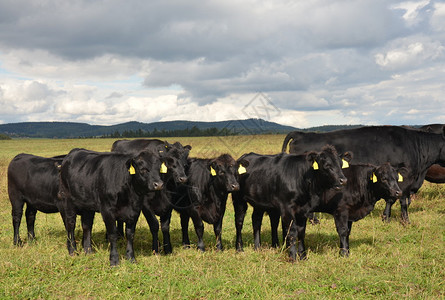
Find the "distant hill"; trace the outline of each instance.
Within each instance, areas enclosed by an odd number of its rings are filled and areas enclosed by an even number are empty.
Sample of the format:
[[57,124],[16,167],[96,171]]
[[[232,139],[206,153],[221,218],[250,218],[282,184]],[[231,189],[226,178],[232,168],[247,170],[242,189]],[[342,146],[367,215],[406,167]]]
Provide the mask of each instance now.
[[[363,126],[364,125],[327,125],[301,129],[272,122],[261,119],[248,119],[244,120],[233,120],[214,122],[188,121],[172,121],[148,123],[143,123],[134,121],[130,122],[107,126],[99,125],[92,125],[84,123],[66,122],[29,122],[0,124],[0,134],[16,138],[76,138],[99,137],[155,137],[188,136],[207,136],[230,135],[273,134],[285,134],[291,131],[298,130],[304,131],[323,132],[345,129],[351,129]],[[421,125],[413,125],[410,127],[418,127]]]
[[286,133],[297,129],[290,126],[286,126],[260,119],[248,119],[244,120],[234,120],[215,122],[181,121],[172,121],[148,123],[134,122],[129,122],[110,126],[92,125],[84,123],[64,122],[29,122],[0,124],[0,132],[9,136],[14,137],[45,138],[81,138],[90,137],[115,136],[132,133],[147,133],[166,134],[174,132],[183,132],[191,136],[202,135],[206,133],[210,135],[239,135],[276,133]]

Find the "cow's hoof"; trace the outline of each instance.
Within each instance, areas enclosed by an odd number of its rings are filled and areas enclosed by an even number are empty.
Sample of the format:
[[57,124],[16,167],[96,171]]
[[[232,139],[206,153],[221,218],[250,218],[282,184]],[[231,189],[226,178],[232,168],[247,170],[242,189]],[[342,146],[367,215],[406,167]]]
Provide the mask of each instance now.
[[390,219],[391,221],[390,217],[386,216],[387,215],[382,215],[382,217],[381,217],[383,222],[386,223],[390,223]]

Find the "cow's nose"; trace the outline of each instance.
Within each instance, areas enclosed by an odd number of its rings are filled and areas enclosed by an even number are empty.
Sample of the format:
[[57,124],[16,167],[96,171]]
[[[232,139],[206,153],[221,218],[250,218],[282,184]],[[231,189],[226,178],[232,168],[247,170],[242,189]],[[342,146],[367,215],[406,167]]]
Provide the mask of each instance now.
[[231,186],[231,190],[234,191],[238,191],[240,188],[239,184],[232,184]]
[[347,179],[345,178],[341,178],[339,179],[340,185],[345,186],[347,183]]
[[163,187],[163,182],[154,182],[153,184],[154,190],[161,190]]
[[395,192],[396,197],[398,198],[402,196],[402,191],[398,190]]
[[182,183],[186,183],[187,181],[187,177],[179,177],[179,182]]

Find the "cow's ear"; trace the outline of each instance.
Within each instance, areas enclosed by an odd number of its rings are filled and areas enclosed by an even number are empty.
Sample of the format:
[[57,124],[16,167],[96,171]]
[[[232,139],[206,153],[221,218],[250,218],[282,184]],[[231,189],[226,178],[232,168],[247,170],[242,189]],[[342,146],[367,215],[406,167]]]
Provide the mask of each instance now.
[[132,159],[128,159],[125,164],[126,168],[128,171],[130,175],[132,175],[136,174],[136,167],[135,169],[136,163],[134,158],[130,158]]
[[410,172],[408,168],[406,167],[401,167],[397,169],[398,175],[398,182],[402,182],[408,177]]
[[316,152],[310,152],[306,154],[306,158],[308,161],[312,166],[314,170],[318,170],[319,166],[318,167],[318,162],[319,154]]
[[162,156],[161,161],[169,166],[173,165],[174,161],[175,160],[171,157],[167,156],[164,157],[163,158]]
[[217,164],[215,160],[211,160],[208,165],[208,168],[212,176],[216,176],[217,174],[216,172],[217,168]]
[[248,161],[244,159],[241,159],[237,161],[238,168],[237,169],[238,174],[241,174],[239,175],[246,173],[247,171],[246,167],[250,166],[249,165],[249,161]]
[[248,167],[249,165],[249,161],[243,158],[244,159],[240,159],[236,162],[238,162],[238,165],[243,165],[241,166]]
[[349,151],[347,153],[346,151],[343,155],[342,153],[342,159],[348,162],[349,163],[351,162],[353,157],[353,153]]

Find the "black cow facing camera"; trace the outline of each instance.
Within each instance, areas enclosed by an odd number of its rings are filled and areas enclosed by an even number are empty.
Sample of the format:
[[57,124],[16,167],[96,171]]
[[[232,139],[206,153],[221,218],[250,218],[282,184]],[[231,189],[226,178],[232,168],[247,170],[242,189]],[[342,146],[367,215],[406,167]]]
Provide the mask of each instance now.
[[198,239],[197,248],[201,251],[205,251],[205,246],[203,240],[204,226],[203,221],[213,225],[216,238],[216,249],[223,250],[221,235],[223,218],[225,211],[228,193],[238,191],[240,187],[237,179],[239,170],[239,165],[229,154],[225,154],[213,159],[207,159],[193,158],[189,159],[189,167],[187,172],[188,180],[188,184],[177,187],[176,191],[172,194],[173,208],[180,213],[182,233],[182,244],[187,248],[190,244],[188,232],[189,219],[192,219]]
[[[179,141],[172,144],[166,141],[164,142],[157,139],[138,139],[134,140],[119,140],[114,142],[112,148],[112,152],[127,153],[137,153],[143,150],[149,150],[158,153],[162,161],[161,174],[161,178],[165,184],[165,188],[159,191],[151,192],[144,196],[142,212],[149,226],[152,237],[152,249],[154,253],[159,253],[159,240],[158,236],[159,228],[159,222],[156,215],[160,216],[161,224],[161,228],[163,235],[163,249],[165,254],[171,253],[172,249],[170,237],[170,223],[172,207],[171,208],[172,195],[178,186],[186,183],[188,179],[185,170],[188,166],[188,156],[191,149],[189,145],[183,146]],[[119,233],[123,236],[123,227],[122,222],[118,222]]]
[[[313,209],[317,212],[324,212],[333,215],[337,232],[340,240],[340,255],[345,256],[349,256],[349,237],[351,232],[352,224],[368,215],[374,209],[376,202],[383,198],[396,200],[402,196],[402,191],[399,186],[409,174],[408,169],[404,167],[397,169],[392,167],[388,162],[379,166],[356,164],[351,164],[349,168],[342,170],[348,180],[347,184],[342,190],[333,189],[329,189],[323,192],[319,205]],[[271,224],[277,224],[271,228],[272,232],[272,236],[277,236],[277,228],[279,220],[279,215],[275,214],[269,214],[271,220]],[[288,229],[283,227],[283,236]]]
[[[240,175],[240,191],[232,194],[235,213],[236,239],[236,247],[238,251],[242,251],[243,245],[241,232],[248,203],[261,211],[278,211],[285,228],[290,228],[285,242],[289,248],[289,257],[295,261],[297,252],[300,258],[304,259],[306,255],[304,240],[307,216],[319,203],[324,192],[329,189],[338,190],[348,182],[342,171],[342,166],[346,167],[353,156],[349,152],[339,156],[333,146],[326,146],[319,152],[312,152],[300,155],[282,153],[274,155],[261,155],[253,153],[243,155],[238,161],[246,169],[245,173]],[[254,224],[254,238],[259,240],[258,224]],[[295,245],[298,237],[298,249]],[[242,164],[247,161],[248,167]]]
[[60,172],[60,186],[58,206],[67,231],[67,246],[70,256],[76,251],[76,242],[74,236],[76,214],[82,215],[83,245],[84,250],[87,254],[92,251],[91,238],[91,231],[95,212],[100,212],[106,227],[107,235],[110,245],[110,263],[112,267],[120,262],[117,250],[117,240],[118,236],[116,221],[121,221],[126,223],[127,248],[126,253],[128,259],[134,261],[133,239],[136,223],[141,212],[143,196],[151,191],[163,189],[163,183],[160,176],[161,161],[158,154],[146,151],[136,154],[102,153],[81,149],[74,149],[64,158]]

